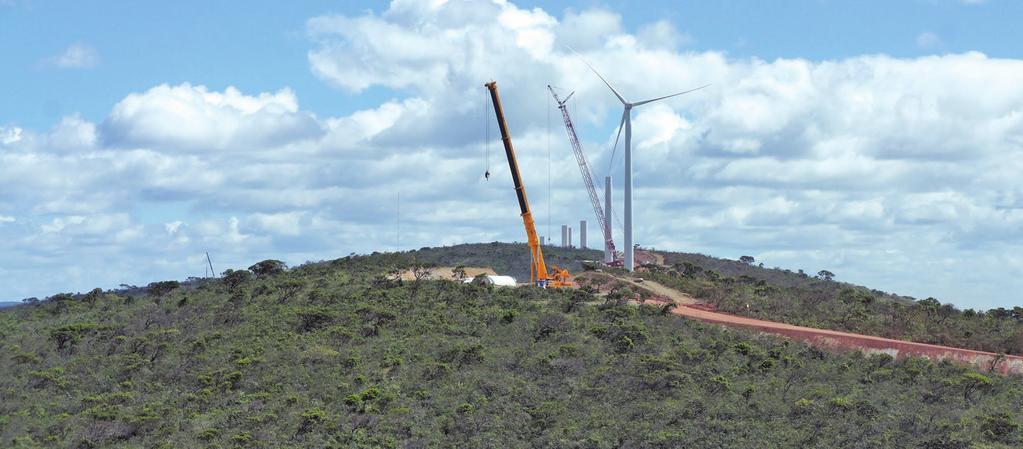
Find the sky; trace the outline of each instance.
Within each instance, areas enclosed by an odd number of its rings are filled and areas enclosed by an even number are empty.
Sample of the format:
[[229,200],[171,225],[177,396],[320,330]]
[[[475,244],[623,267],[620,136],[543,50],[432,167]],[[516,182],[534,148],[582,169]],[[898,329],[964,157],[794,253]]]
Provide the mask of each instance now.
[[[586,1],[550,2],[462,1],[226,2],[96,2],[0,0],[0,301],[204,275],[206,250],[218,272],[273,257],[294,265],[357,253],[526,238],[482,83],[497,79],[541,235],[558,234],[561,224],[589,220],[592,246],[596,223],[562,124],[544,88],[548,83],[574,95],[569,106],[599,186],[605,174],[622,179],[621,151],[610,157],[621,106],[569,46],[597,68],[631,101],[711,84],[710,88],[634,110],[636,242],[645,247],[733,258],[748,254],[769,267],[835,272],[837,279],[903,295],[937,298],[964,308],[1009,307],[1023,303],[1023,246],[1018,238],[1023,209],[1023,29],[1017,26],[1023,3],[1009,0],[787,1]],[[615,207],[621,210],[621,190],[616,185]]]

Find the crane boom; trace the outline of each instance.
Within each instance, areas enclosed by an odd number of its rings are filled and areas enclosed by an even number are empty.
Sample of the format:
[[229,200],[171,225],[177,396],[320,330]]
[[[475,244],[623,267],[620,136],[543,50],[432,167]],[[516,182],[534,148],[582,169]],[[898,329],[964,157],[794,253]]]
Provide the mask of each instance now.
[[588,193],[598,223],[602,230],[605,244],[614,260],[609,262],[614,263],[618,258],[613,240],[610,223],[602,207],[592,179],[591,171],[572,122],[570,118],[566,104],[572,93],[562,101],[552,87],[548,85],[549,90],[557,103],[562,115],[569,139],[575,155],[583,181]]
[[571,286],[568,271],[559,268],[552,264],[553,271],[549,273],[542,251],[536,231],[534,221],[521,177],[510,135],[505,118],[497,87],[496,81],[491,81],[485,85],[489,90],[501,134],[504,147],[520,208],[520,212],[527,235],[527,239],[531,254],[530,279],[533,284],[544,288],[549,287],[558,288]]

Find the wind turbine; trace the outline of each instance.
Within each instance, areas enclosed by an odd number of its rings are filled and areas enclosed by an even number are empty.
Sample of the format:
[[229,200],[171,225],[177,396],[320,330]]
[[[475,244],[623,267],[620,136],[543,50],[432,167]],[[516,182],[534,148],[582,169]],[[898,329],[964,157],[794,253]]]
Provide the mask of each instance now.
[[605,84],[623,105],[624,109],[615,142],[616,148],[623,126],[625,130],[624,181],[624,259],[625,268],[630,272],[634,271],[634,255],[632,193],[633,186],[632,171],[632,150],[631,146],[632,138],[631,111],[635,107],[696,91],[708,87],[710,84],[693,89],[664,96],[636,102],[629,102],[591,65],[579,55],[582,60]]

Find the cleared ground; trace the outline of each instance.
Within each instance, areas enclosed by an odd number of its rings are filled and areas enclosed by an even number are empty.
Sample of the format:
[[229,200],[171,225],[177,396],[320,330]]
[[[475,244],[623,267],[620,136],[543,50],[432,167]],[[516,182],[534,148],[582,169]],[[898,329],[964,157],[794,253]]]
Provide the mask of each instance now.
[[[437,267],[430,270],[429,275],[425,278],[432,279],[454,280],[458,277],[454,273],[455,267],[445,267]],[[495,271],[488,267],[463,267],[466,278],[471,279],[480,274],[492,275],[496,275]],[[411,281],[415,279],[414,273],[410,270],[407,270],[401,273],[401,280]]]
[[1023,374],[1023,357],[966,349],[912,342],[824,329],[812,328],[750,318],[708,310],[708,305],[701,303],[689,295],[655,282],[646,280],[638,282],[627,276],[616,276],[615,278],[636,288],[645,290],[663,299],[646,300],[645,303],[659,305],[669,301],[677,305],[671,312],[683,317],[726,326],[752,329],[805,342],[815,346],[834,351],[858,350],[867,353],[885,353],[895,358],[924,357],[936,360],[948,360],[975,366],[981,370],[1006,374]]

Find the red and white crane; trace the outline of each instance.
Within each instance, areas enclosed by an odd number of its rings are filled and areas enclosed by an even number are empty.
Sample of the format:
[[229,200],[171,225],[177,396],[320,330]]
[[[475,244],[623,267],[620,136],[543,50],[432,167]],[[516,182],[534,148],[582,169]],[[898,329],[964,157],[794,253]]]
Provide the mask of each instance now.
[[549,90],[557,103],[562,115],[569,139],[572,147],[586,188],[598,223],[602,231],[606,248],[611,256],[611,260],[606,260],[605,263],[612,266],[623,266],[622,261],[617,251],[613,240],[611,224],[601,205],[600,200],[593,183],[590,167],[582,148],[569,114],[566,103],[575,92],[571,93],[562,101],[553,88],[548,84]]

